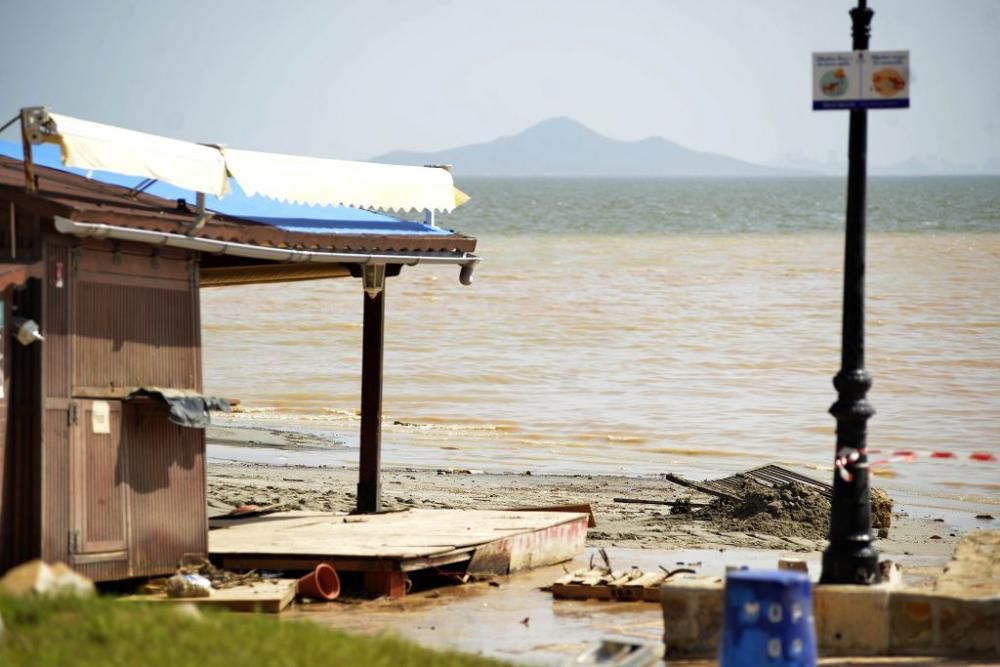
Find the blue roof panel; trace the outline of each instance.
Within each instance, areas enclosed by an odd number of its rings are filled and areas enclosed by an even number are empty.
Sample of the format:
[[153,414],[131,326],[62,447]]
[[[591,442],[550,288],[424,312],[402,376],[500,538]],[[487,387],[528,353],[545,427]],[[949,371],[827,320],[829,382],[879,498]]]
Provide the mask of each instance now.
[[[258,196],[248,197],[239,187],[235,180],[229,179],[233,191],[223,199],[206,194],[206,209],[276,227],[286,231],[325,234],[337,234],[449,235],[451,231],[428,225],[422,222],[409,221],[380,213],[349,207],[308,206],[281,202]],[[100,171],[90,171],[62,166],[59,147],[49,144],[33,146],[32,155],[36,164],[80,175],[100,182],[132,188],[145,180],[140,177]],[[167,199],[184,199],[190,203],[195,201],[196,193],[161,182],[157,182],[143,191]],[[20,143],[0,140],[0,154],[23,160],[23,151]]]

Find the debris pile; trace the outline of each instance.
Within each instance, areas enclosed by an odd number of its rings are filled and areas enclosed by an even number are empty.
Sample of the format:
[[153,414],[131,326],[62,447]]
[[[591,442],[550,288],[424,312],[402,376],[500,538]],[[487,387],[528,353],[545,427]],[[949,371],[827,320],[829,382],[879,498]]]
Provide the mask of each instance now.
[[165,592],[172,597],[206,597],[205,584],[208,584],[209,594],[212,589],[220,590],[242,586],[250,586],[263,580],[262,576],[254,570],[241,574],[215,567],[207,558],[196,554],[185,554],[181,559],[174,577],[153,579],[142,586],[142,593],[149,594]]
[[[829,534],[832,486],[774,465],[769,465],[725,478],[698,483],[689,481],[672,474],[665,475],[670,481],[713,497],[708,505],[698,506],[689,502],[673,501],[671,513],[708,521],[717,529],[734,532],[755,533],[822,540]],[[891,521],[893,501],[884,490],[872,487],[870,491],[872,527],[882,537],[887,536]]]

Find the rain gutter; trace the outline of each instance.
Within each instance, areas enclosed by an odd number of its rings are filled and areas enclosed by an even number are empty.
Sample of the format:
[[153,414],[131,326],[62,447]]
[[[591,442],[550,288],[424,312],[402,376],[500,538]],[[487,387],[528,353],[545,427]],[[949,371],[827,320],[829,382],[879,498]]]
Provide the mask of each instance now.
[[234,256],[278,262],[293,262],[351,264],[363,265],[386,264],[397,264],[409,266],[420,264],[452,264],[461,266],[460,280],[463,285],[471,285],[473,272],[480,258],[471,253],[347,253],[275,248],[203,238],[171,233],[76,221],[55,215],[55,228],[61,233],[79,237],[108,238],[157,246],[166,246],[213,254]]

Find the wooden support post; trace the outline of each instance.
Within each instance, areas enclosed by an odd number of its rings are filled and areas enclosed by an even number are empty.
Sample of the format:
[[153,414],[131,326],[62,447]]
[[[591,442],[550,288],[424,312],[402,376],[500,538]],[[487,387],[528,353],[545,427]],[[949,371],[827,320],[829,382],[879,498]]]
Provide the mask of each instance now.
[[363,573],[364,589],[365,596],[373,598],[386,597],[396,599],[404,597],[406,592],[407,577],[403,572],[396,570],[389,571],[367,571]]
[[20,114],[21,120],[21,131],[23,154],[23,166],[25,181],[25,188],[27,192],[32,193],[36,192],[36,175],[33,162],[32,145],[28,132],[29,120],[33,111],[32,109],[26,108],[21,110]]
[[363,343],[360,442],[360,468],[357,492],[357,513],[373,513],[381,511],[380,482],[382,400],[384,323],[384,307],[385,291],[383,287],[373,296],[366,291],[364,295]]

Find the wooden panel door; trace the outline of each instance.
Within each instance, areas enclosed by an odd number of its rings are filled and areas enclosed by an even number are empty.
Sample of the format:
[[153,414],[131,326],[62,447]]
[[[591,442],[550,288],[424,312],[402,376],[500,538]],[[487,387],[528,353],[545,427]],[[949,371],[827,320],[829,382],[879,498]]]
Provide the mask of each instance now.
[[71,560],[78,563],[128,559],[127,461],[123,438],[121,401],[76,400],[71,403],[70,416],[72,527],[69,537]]

